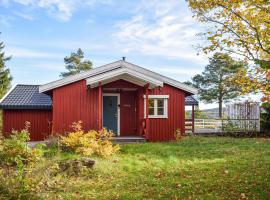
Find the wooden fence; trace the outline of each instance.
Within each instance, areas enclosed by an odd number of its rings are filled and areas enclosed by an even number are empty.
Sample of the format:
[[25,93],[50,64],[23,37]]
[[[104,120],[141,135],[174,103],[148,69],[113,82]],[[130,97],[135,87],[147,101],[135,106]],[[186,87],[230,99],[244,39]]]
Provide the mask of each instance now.
[[246,102],[230,104],[226,106],[226,111],[223,119],[194,119],[194,122],[188,118],[186,121],[186,133],[192,132],[195,133],[202,133],[235,132],[260,132],[260,105],[258,102],[254,102],[244,101]]
[[190,120],[186,120],[186,131],[187,133],[191,132],[198,133],[208,133],[206,132],[212,133],[236,131],[241,132],[259,132],[260,130],[260,120],[258,119],[195,119],[194,124],[194,131],[192,131],[192,121]]

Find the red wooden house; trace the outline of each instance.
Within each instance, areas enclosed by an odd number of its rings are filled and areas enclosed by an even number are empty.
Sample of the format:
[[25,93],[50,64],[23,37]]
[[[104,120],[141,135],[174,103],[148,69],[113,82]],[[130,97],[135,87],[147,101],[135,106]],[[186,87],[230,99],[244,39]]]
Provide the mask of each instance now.
[[2,99],[0,106],[3,110],[3,130],[4,134],[10,133],[11,129],[22,129],[26,120],[31,122],[30,135],[32,140],[42,140],[52,133],[59,134],[70,131],[72,122],[82,121],[84,130],[94,129],[98,130],[104,127],[113,131],[116,136],[142,136],[151,141],[164,141],[174,139],[174,134],[177,129],[185,132],[185,105],[193,105],[198,103],[191,95],[196,94],[196,89],[177,81],[133,64],[120,60],[76,75],[65,78],[43,85],[18,85]]

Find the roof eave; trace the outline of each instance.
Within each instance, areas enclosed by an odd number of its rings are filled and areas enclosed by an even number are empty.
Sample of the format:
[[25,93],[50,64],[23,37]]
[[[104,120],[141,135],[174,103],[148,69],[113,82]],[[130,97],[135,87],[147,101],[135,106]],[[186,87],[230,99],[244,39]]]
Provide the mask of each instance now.
[[86,79],[86,84],[91,86],[92,88],[97,86],[99,83],[106,84],[106,83],[111,82],[115,80],[122,79],[126,77],[126,79],[128,79],[127,77],[133,78],[136,79],[138,83],[141,83],[139,85],[143,86],[144,85],[147,83],[151,83],[149,84],[153,87],[152,88],[160,86],[162,87],[163,86],[163,82],[153,78],[130,69],[124,68],[120,68],[122,69],[119,69],[106,73]]
[[175,80],[152,71],[133,64],[125,61],[120,60],[109,64],[104,65],[100,67],[92,69],[92,70],[68,77],[42,85],[38,88],[40,93],[49,91],[62,86],[81,80],[89,78],[108,71],[116,69],[116,68],[125,67],[147,75],[162,82],[175,87],[182,90],[186,91],[188,93],[193,94],[197,94],[198,90],[192,87]]
[[41,93],[49,91],[62,86],[78,81],[94,76],[107,71],[111,69],[111,70],[121,67],[121,61],[117,61],[115,62],[95,68],[91,70],[74,75],[64,78],[39,86],[39,92]]

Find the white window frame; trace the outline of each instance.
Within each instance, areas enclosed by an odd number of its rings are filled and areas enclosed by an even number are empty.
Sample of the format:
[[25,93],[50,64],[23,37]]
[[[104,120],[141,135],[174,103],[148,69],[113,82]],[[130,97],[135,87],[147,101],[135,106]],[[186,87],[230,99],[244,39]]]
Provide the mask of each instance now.
[[[148,95],[148,99],[154,99],[154,115],[148,115],[148,118],[168,118],[168,103],[169,95]],[[158,115],[157,99],[163,99],[164,101],[164,114],[162,115]],[[144,95],[144,118],[146,118],[146,95]]]

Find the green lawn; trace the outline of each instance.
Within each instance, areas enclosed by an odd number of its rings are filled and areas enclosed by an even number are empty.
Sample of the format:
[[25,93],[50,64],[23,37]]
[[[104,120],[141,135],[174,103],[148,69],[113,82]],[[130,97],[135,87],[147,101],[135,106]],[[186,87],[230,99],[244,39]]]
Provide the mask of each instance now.
[[[93,170],[90,174],[81,176],[67,176],[61,180],[57,188],[52,188],[48,193],[52,199],[59,195],[65,199],[72,199],[76,198],[85,199],[190,199],[270,199],[270,139],[247,139],[204,137],[187,137],[181,141],[173,143],[156,143],[136,144],[123,146],[120,153],[107,160],[95,158],[96,164]],[[58,156],[52,158],[42,166],[51,165]],[[59,157],[72,157],[75,155],[64,154]],[[54,180],[59,181],[59,177],[57,175]]]

